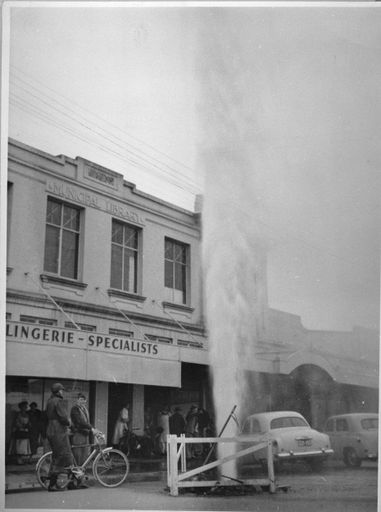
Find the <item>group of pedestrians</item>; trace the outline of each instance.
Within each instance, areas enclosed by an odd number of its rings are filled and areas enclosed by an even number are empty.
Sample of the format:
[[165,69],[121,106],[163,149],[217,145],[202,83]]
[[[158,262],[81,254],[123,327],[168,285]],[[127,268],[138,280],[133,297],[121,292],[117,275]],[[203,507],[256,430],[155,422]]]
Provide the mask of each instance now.
[[[177,406],[172,409],[167,405],[163,406],[155,416],[150,406],[145,411],[145,422],[143,435],[135,435],[131,430],[129,426],[129,405],[125,404],[120,411],[114,427],[112,442],[113,446],[121,450],[128,455],[140,455],[144,457],[157,456],[165,456],[167,451],[167,435],[172,434],[179,436],[183,434],[189,437],[204,437],[212,434],[212,422],[209,413],[204,409],[195,405],[191,405],[185,417],[181,407]],[[201,455],[207,451],[209,447],[198,444],[187,444],[187,458],[195,458]]]
[[[14,421],[13,434],[14,443],[12,448],[21,461],[23,457],[36,453],[38,447],[41,443],[41,438],[46,438],[52,453],[52,460],[49,473],[49,491],[59,491],[66,487],[59,484],[58,478],[60,474],[68,476],[75,465],[82,465],[88,456],[93,438],[99,431],[91,425],[86,396],[80,392],[77,396],[76,402],[69,412],[64,397],[64,386],[60,383],[54,383],[51,388],[51,395],[47,402],[46,409],[43,413],[38,409],[36,403],[32,402],[28,408],[28,401],[19,402],[19,411]],[[212,424],[210,416],[206,410],[193,404],[184,418],[181,407],[175,407],[173,413],[168,405],[159,412],[157,419],[156,433],[153,439],[146,425],[144,436],[141,439],[141,444],[148,453],[166,454],[167,442],[167,434],[174,434],[178,436],[184,434],[189,437],[204,437],[210,434]],[[122,443],[131,433],[129,429],[129,407],[127,403],[120,411],[114,429],[112,441],[113,445],[122,448]],[[193,459],[203,454],[203,447],[199,444],[187,444],[187,457]]]
[[9,455],[16,455],[17,464],[23,464],[28,461],[31,457],[37,453],[38,447],[42,445],[46,434],[45,429],[45,425],[43,413],[39,410],[36,402],[29,403],[25,400],[18,403],[18,410],[13,422],[10,442],[8,452]]
[[[183,415],[181,407],[175,407],[173,414],[168,406],[163,408],[158,417],[158,427],[160,432],[158,445],[159,445],[159,454],[166,455],[167,435],[172,434],[179,436],[183,434],[188,437],[205,437],[212,432],[212,422],[209,414],[205,409],[195,405],[191,405],[186,415]],[[199,444],[188,443],[186,451],[188,458],[196,458],[202,455],[208,448]]]

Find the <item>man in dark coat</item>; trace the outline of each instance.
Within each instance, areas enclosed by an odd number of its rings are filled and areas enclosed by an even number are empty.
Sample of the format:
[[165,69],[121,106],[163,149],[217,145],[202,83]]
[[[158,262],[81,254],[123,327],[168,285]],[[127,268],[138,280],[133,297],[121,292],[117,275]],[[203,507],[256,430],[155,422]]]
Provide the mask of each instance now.
[[199,406],[198,413],[198,423],[199,433],[201,437],[206,437],[206,432],[208,428],[210,425],[210,417],[208,412],[204,409],[200,407]]
[[181,408],[176,406],[174,414],[171,416],[169,420],[170,424],[170,433],[175,435],[178,436],[185,433],[185,427],[186,423],[184,418],[182,414],[181,413]]
[[58,476],[62,473],[68,474],[74,462],[69,438],[69,432],[70,420],[68,414],[66,405],[63,399],[63,393],[64,389],[63,385],[59,383],[54,383],[51,388],[52,394],[47,402],[46,413],[48,421],[47,432],[47,438],[50,444],[52,451],[52,462],[49,474],[50,481],[48,491],[57,491],[62,490],[66,487],[61,487],[57,485]]
[[41,436],[42,438],[42,414],[41,410],[39,410],[36,402],[31,402],[29,407],[31,408],[27,411],[30,421],[30,441],[31,451],[32,455],[36,454],[38,446],[42,443]]
[[[70,415],[72,424],[71,428],[73,435],[72,439],[73,451],[74,456],[78,465],[82,465],[88,455],[90,450],[90,446],[84,446],[89,444],[90,440],[90,434],[94,434],[97,432],[90,423],[89,412],[86,405],[87,400],[84,394],[79,393],[77,397],[77,401],[71,409]],[[76,447],[81,444],[82,446]]]

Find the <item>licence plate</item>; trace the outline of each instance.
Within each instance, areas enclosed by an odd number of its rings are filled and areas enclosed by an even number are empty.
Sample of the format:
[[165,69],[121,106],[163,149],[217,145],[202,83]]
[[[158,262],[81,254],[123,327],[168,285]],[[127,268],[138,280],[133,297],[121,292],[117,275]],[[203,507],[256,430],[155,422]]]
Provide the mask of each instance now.
[[297,439],[298,447],[312,446],[312,439]]

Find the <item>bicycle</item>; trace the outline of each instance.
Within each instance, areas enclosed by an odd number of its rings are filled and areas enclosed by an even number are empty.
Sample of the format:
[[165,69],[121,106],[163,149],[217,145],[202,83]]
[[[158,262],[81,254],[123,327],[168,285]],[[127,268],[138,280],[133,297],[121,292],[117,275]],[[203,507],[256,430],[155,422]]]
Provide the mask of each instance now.
[[135,457],[141,455],[142,449],[141,437],[137,435],[132,431],[140,429],[138,427],[134,427],[125,431],[124,435],[122,435],[116,447],[121,451],[128,457],[134,456]]
[[[103,434],[99,433],[94,436],[94,443],[80,446],[93,446],[92,450],[82,465],[75,464],[70,470],[66,481],[62,488],[63,489],[71,485],[71,488],[79,487],[83,479],[86,478],[86,470],[92,460],[92,473],[96,480],[102,485],[106,487],[115,487],[119,486],[126,480],[129,470],[129,462],[125,454],[118,450],[112,447],[102,448],[105,442],[105,438]],[[52,458],[52,452],[50,451],[43,454],[36,464],[36,474],[38,482],[44,489],[48,489],[49,483],[49,474]]]

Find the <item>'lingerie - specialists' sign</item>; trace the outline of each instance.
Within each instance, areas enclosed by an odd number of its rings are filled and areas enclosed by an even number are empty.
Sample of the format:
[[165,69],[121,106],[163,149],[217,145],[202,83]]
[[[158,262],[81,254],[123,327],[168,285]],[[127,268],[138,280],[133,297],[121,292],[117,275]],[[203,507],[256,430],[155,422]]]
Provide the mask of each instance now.
[[46,345],[80,349],[95,350],[130,355],[153,358],[177,359],[177,347],[162,345],[153,342],[126,337],[109,335],[83,331],[66,329],[50,326],[9,321],[6,325],[6,334],[7,342],[34,343]]

